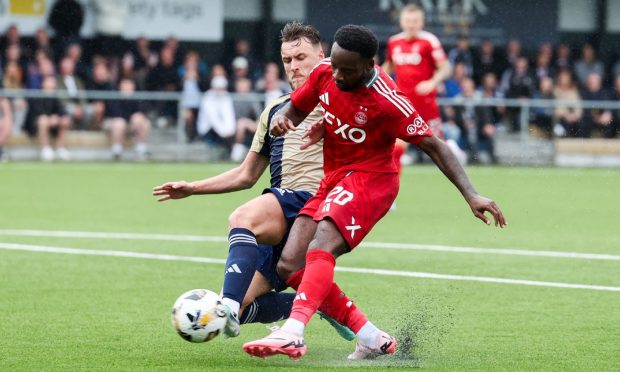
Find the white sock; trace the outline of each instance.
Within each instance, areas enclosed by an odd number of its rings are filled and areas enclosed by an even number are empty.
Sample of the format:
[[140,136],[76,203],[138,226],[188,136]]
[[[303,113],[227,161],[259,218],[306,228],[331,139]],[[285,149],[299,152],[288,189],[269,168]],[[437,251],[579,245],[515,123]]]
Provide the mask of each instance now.
[[145,154],[147,150],[147,147],[145,143],[138,143],[135,145],[135,149],[136,153],[141,154]]
[[117,154],[121,154],[123,150],[123,148],[121,144],[113,144],[111,149],[112,153],[116,155]]
[[305,325],[302,322],[295,319],[290,318],[289,317],[281,328],[283,331],[294,334],[295,335],[303,337]]
[[357,334],[358,339],[359,343],[367,346],[374,347],[376,346],[377,338],[378,334],[380,331],[376,326],[369,321],[367,321]]
[[240,303],[231,299],[227,298],[223,298],[222,301],[222,303],[228,306],[233,313],[238,314],[240,309]]

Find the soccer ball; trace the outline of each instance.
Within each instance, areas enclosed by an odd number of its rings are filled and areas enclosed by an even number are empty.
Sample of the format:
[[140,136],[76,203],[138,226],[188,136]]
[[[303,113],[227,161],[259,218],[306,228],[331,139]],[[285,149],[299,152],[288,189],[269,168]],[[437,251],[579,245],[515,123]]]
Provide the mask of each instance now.
[[214,292],[204,289],[195,289],[184,293],[177,299],[173,306],[171,318],[172,325],[180,336],[187,341],[192,342],[204,342],[209,341],[216,337],[224,327],[226,323],[226,314],[224,306],[221,302],[219,296]]

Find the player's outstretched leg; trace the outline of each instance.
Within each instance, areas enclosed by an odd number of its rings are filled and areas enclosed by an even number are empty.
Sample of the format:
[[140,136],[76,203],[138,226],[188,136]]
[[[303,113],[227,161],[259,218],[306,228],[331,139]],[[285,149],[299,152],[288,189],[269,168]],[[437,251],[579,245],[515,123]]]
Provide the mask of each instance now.
[[[396,349],[396,340],[376,327],[356,305],[340,288],[337,283],[334,282],[328,294],[319,308],[318,314],[326,314],[330,316],[336,324],[340,323],[352,331],[352,335],[347,337],[340,335],[351,341],[354,334],[358,339],[355,352],[349,355],[349,359],[371,359],[381,355],[390,354],[394,353]],[[287,284],[294,288],[298,288],[304,273],[304,268],[290,276]]]
[[240,329],[240,323],[238,317],[240,306],[255,273],[259,254],[255,235],[250,230],[242,228],[232,228],[229,234],[229,253],[226,266],[223,289],[223,294],[222,303],[226,306],[227,322],[223,332],[226,337],[235,337],[239,335]]
[[307,349],[303,336],[305,326],[328,294],[333,282],[335,259],[331,253],[322,250],[316,249],[308,251],[306,262],[306,268],[294,302],[290,317],[281,328],[264,338],[244,344],[243,348],[245,352],[253,356],[264,358],[279,354],[287,355],[296,360],[306,353]]

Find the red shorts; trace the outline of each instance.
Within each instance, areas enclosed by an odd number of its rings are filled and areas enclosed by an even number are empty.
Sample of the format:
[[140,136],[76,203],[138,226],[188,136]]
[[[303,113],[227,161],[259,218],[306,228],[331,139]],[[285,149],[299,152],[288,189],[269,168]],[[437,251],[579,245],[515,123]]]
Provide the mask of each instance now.
[[408,96],[412,103],[415,109],[424,120],[428,123],[441,119],[441,117],[436,97],[433,93],[425,96],[410,95]]
[[351,171],[346,173],[336,172],[323,179],[315,196],[310,199],[298,214],[310,216],[317,222],[327,218],[333,221],[351,250],[356,247],[371,230],[374,225],[388,212],[398,193],[399,185],[399,173],[382,173]]

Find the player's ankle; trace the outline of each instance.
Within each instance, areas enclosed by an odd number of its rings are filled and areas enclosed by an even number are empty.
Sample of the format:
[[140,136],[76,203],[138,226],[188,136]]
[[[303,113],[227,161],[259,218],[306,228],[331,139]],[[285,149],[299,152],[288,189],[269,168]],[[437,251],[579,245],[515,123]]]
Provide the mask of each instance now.
[[291,318],[289,318],[284,324],[281,328],[281,330],[291,334],[293,334],[300,337],[303,337],[304,333],[305,325],[304,323],[298,320]]
[[377,339],[377,335],[379,334],[380,330],[373,324],[368,320],[364,325],[359,331],[356,335],[358,338],[358,342],[362,344],[370,347],[374,347]]
[[235,313],[233,314],[238,314],[240,309],[240,303],[236,301],[229,298],[222,298],[221,302],[229,308],[231,312]]

